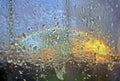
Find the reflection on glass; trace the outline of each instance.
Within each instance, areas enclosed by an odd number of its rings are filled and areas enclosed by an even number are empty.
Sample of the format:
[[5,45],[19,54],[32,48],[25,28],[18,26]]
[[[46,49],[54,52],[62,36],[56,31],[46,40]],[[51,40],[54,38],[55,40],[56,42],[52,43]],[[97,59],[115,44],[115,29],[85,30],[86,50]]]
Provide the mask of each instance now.
[[118,0],[114,1],[110,0],[89,0],[91,1],[85,0],[48,0],[50,1],[44,0],[0,0],[0,41],[0,81],[119,81],[120,74],[119,70],[120,64],[119,65],[120,59],[120,37],[119,16],[120,12],[119,11],[120,1]]

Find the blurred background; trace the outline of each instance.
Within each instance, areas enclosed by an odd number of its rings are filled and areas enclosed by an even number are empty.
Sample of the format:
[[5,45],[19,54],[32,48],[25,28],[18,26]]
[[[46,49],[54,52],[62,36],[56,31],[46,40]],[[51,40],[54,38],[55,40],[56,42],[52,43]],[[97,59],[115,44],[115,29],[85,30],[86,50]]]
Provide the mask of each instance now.
[[[32,33],[36,31],[39,31],[51,28],[60,28],[65,27],[72,28],[77,30],[78,29],[86,32],[91,33],[100,39],[107,43],[109,43],[112,48],[113,46],[118,53],[119,51],[119,44],[120,36],[119,38],[120,33],[120,29],[119,24],[120,23],[119,16],[120,12],[119,10],[120,4],[120,0],[114,0],[116,1],[110,0],[64,0],[58,0],[60,1],[54,0],[48,0],[50,1],[42,0],[4,0],[0,0],[0,18],[1,16],[0,25],[0,53],[9,47],[9,43],[15,42],[20,40],[25,37],[23,36],[28,36]],[[109,40],[109,42],[103,40]],[[14,36],[9,36],[12,34]],[[108,36],[109,34],[109,38]]]
[[[40,31],[47,30],[45,29],[60,28],[70,28],[74,30],[79,30],[91,34],[95,37],[101,40],[108,46],[113,49],[116,53],[116,54],[120,54],[120,5],[120,0],[0,0],[0,52],[1,68],[2,68],[5,61],[8,60],[11,64],[11,60],[7,59],[7,56],[10,57],[6,54],[4,54],[5,51],[10,49],[11,50],[12,50],[10,54],[11,54],[17,50],[11,48],[15,46],[16,42],[17,43],[22,40],[23,40],[35,32]],[[26,50],[28,53],[35,52],[34,50],[38,43],[33,40],[29,40],[28,39],[29,43],[25,42],[24,45],[26,45],[31,48],[24,49],[22,50]],[[120,79],[116,79],[114,80],[110,80],[113,81],[120,81]],[[45,80],[35,80],[38,81],[47,81]],[[12,79],[8,79],[8,81],[13,81]],[[102,81],[100,80],[94,80],[97,81]],[[33,81],[31,80],[26,80],[29,81]],[[1,76],[2,78],[2,74],[1,72]],[[69,81],[71,80],[67,80],[65,81]],[[10,76],[13,74],[9,75]],[[21,81],[23,80],[18,80]],[[51,81],[53,80],[48,80]],[[58,81],[60,80],[55,80]],[[104,81],[106,80],[101,80]]]

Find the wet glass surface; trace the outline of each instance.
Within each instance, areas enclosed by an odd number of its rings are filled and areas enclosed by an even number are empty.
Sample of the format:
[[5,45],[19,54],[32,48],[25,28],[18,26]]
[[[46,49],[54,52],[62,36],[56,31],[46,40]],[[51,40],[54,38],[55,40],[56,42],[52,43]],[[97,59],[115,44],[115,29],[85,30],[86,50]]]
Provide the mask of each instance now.
[[0,81],[120,81],[120,40],[120,9],[120,0],[0,0]]

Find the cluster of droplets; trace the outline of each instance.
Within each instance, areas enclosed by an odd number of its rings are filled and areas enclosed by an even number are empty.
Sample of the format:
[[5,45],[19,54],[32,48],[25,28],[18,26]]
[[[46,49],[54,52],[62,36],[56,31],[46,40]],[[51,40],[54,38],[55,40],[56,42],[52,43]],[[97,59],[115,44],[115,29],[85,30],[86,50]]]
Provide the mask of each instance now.
[[[101,80],[101,76],[106,81],[106,77],[107,79],[113,71],[114,74],[117,64],[113,61],[117,61],[119,57],[118,58],[111,53],[111,57],[115,60],[110,61],[110,63],[102,63],[96,62],[96,58],[95,57],[96,53],[89,54],[92,58],[92,59],[88,56],[81,53],[81,56],[75,57],[78,55],[71,54],[71,48],[72,46],[70,45],[71,41],[69,41],[70,37],[75,34],[75,32],[70,34],[67,29],[63,32],[60,30],[51,30],[51,26],[52,27],[58,28],[62,27],[71,28],[76,30],[78,29],[93,35],[93,36],[102,40],[106,42],[104,43],[112,48],[113,50],[117,48],[113,45],[117,42],[113,40],[115,39],[115,34],[110,36],[111,32],[115,32],[114,26],[116,25],[116,24],[113,17],[112,17],[115,13],[119,12],[114,10],[117,9],[119,10],[119,4],[115,2],[116,3],[112,3],[112,0],[105,0],[105,4],[101,4],[104,2],[96,0],[87,1],[87,0],[83,1],[81,0],[82,4],[78,4],[80,0],[65,0],[65,7],[60,7],[59,3],[54,5],[49,3],[50,2],[47,3],[41,0],[41,2],[32,2],[32,0],[20,1],[8,0],[10,1],[9,5],[8,14],[8,31],[10,48],[6,51],[5,52],[5,58],[7,55],[7,62],[10,64],[14,63],[13,64],[16,66],[9,66],[15,68],[14,72],[19,73],[17,74],[21,76],[16,76],[15,79],[21,79],[26,80],[24,75],[28,75],[30,79],[31,76],[35,79],[39,81],[46,80],[56,81],[61,80],[70,81],[70,80],[74,81],[78,81],[83,78],[83,81],[93,79],[97,80]],[[53,56],[49,53],[51,52],[47,50],[46,49],[55,49],[55,54],[58,53],[58,56]],[[4,42],[0,42],[1,48],[0,50],[8,46],[5,42],[8,42],[8,40]],[[41,31],[42,29],[42,33],[40,35],[39,33],[33,36],[29,36],[32,32]],[[44,49],[49,52],[43,52],[44,55],[42,55],[41,49]],[[80,48],[75,50],[83,50],[85,46],[81,46]],[[16,4],[21,3],[21,6]],[[49,31],[44,30],[46,29],[50,29]],[[14,12],[14,10],[16,6],[16,10]],[[120,45],[119,43],[118,47],[119,49]],[[43,5],[46,3],[48,5]],[[50,7],[48,7],[52,5],[54,6]],[[26,12],[22,13],[20,13],[24,11]],[[14,16],[15,14],[15,18],[14,20]],[[0,34],[2,34],[1,31]],[[23,41],[20,40],[23,39]],[[79,38],[78,41],[80,41]],[[51,53],[54,54],[54,52]],[[26,38],[29,37],[28,39]],[[15,41],[17,40],[18,42]],[[51,63],[46,63],[49,62]],[[102,69],[103,71],[100,70]]]

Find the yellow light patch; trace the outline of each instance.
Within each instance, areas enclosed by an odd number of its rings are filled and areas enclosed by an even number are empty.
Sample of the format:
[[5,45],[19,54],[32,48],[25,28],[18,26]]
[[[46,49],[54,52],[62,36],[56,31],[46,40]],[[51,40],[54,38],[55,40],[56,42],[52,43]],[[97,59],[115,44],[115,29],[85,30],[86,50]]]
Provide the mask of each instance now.
[[95,40],[90,40],[84,43],[85,47],[84,51],[91,52],[93,52],[100,56],[106,56],[108,54],[109,50],[103,43],[98,40],[97,40],[93,39]]
[[[110,51],[110,50],[103,42],[93,38],[91,38],[88,40],[87,40],[83,38],[73,38],[72,40],[71,38],[71,43],[72,49],[71,49],[74,56],[78,58],[80,58],[84,56],[84,57],[88,57],[90,59],[94,59],[95,57],[96,61],[101,62],[105,62],[107,59],[107,61],[110,60],[109,55],[108,55]],[[96,54],[95,56],[94,58],[94,54]]]

